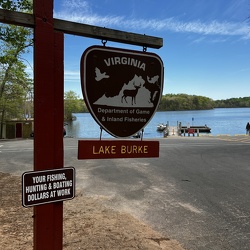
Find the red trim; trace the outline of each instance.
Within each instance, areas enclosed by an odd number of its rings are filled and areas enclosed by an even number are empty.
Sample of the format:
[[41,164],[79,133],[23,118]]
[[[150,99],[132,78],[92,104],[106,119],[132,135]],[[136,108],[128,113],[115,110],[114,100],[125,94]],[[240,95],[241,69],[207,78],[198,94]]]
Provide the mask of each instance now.
[[159,157],[159,141],[150,141],[124,140],[78,140],[78,159],[97,159],[120,158],[144,158]]

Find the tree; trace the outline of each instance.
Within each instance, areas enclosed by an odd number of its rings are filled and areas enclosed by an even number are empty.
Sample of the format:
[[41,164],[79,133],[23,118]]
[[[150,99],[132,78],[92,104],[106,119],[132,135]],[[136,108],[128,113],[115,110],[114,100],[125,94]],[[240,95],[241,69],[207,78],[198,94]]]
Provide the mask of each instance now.
[[11,10],[12,11],[29,12],[32,10],[33,1],[31,0],[14,0],[16,1],[10,0],[0,0],[0,7],[3,9]]
[[5,83],[4,91],[0,99],[0,109],[4,115],[3,114],[2,118],[5,117],[6,119],[17,118],[25,118],[27,112],[24,111],[27,110],[26,104],[27,100],[26,96],[28,92],[32,90],[32,82],[28,80],[28,77],[23,68],[26,67],[21,63],[19,63],[15,65],[17,67],[12,67],[12,71],[11,69],[9,76],[9,80]]
[[[7,116],[12,116],[20,114],[20,107],[22,107],[21,103],[26,101],[24,97],[27,95],[27,91],[31,90],[31,81],[28,76],[25,72],[25,66],[21,57],[23,54],[28,52],[28,48],[33,44],[32,34],[32,30],[27,28],[11,25],[1,24],[0,27],[0,97],[0,121],[1,123],[0,138],[2,138],[3,127],[2,125],[5,120]],[[32,1],[26,0],[18,0],[14,1],[8,0],[0,0],[0,8],[14,11],[31,12],[32,10]]]
[[64,97],[64,119],[67,121],[69,121],[73,119],[72,113],[76,113],[83,112],[83,106],[82,102],[79,98],[79,97],[76,93],[72,91],[67,91],[69,92],[65,92]]
[[214,108],[214,101],[208,97],[192,95],[182,94],[165,94],[167,95],[163,95],[158,108],[158,111],[168,111],[189,110],[197,110],[210,109]]

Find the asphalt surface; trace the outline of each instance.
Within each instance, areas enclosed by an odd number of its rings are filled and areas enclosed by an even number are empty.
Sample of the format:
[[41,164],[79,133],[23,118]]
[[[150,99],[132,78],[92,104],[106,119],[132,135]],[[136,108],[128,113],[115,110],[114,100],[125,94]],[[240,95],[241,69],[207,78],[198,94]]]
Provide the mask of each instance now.
[[[179,241],[185,249],[196,250],[206,250],[210,249],[217,250],[237,250],[250,249],[250,136],[240,136],[199,137],[172,137],[160,139],[160,158],[88,160],[77,160],[77,140],[72,138],[64,138],[64,144],[65,166],[75,166],[76,173],[77,188],[83,190],[85,194],[99,198],[108,206],[121,211],[125,211],[148,223],[155,229],[162,232],[165,236]],[[24,172],[33,170],[33,140],[0,140],[0,171],[20,175]]]

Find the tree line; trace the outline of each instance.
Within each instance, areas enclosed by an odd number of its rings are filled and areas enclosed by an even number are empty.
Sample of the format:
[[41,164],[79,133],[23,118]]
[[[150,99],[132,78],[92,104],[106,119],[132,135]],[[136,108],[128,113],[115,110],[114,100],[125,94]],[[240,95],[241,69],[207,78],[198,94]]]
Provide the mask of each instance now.
[[158,109],[158,111],[170,111],[191,110],[204,110],[216,108],[231,108],[246,107],[250,107],[250,97],[245,97],[233,98],[222,100],[214,100],[210,98],[202,96],[193,95],[181,94],[167,94],[162,96]]
[[[214,100],[210,98],[202,96],[183,94],[167,94],[163,95],[159,104],[157,111],[172,111],[195,110],[206,110],[216,108],[231,108],[246,107],[250,107],[250,97],[236,98],[232,98],[224,100]],[[76,93],[72,91],[65,92],[64,101],[65,119],[68,120],[72,119],[72,113],[80,113],[89,112],[83,99],[80,99]]]
[[224,100],[216,100],[215,103],[215,107],[220,108],[227,108],[244,107],[250,107],[250,97],[240,97],[238,98],[232,98]]

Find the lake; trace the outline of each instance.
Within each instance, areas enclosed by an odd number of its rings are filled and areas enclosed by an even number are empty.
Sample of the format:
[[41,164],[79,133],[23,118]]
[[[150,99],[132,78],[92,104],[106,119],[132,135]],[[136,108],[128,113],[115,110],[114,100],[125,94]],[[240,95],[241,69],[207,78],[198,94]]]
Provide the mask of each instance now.
[[[247,122],[250,122],[250,108],[218,108],[210,110],[179,111],[156,112],[153,117],[147,125],[144,130],[144,138],[152,138],[163,137],[163,133],[156,130],[158,124],[162,123],[166,124],[168,121],[170,126],[176,126],[177,122],[181,122],[183,126],[187,126],[188,122],[192,126],[202,126],[206,125],[212,129],[210,135],[216,135],[225,134],[229,135],[244,134],[246,133],[245,127]],[[67,136],[77,138],[100,138],[100,130],[99,126],[92,117],[89,113],[75,113],[76,120],[68,123],[67,127],[66,125]],[[103,131],[102,138],[113,138],[109,134]]]

